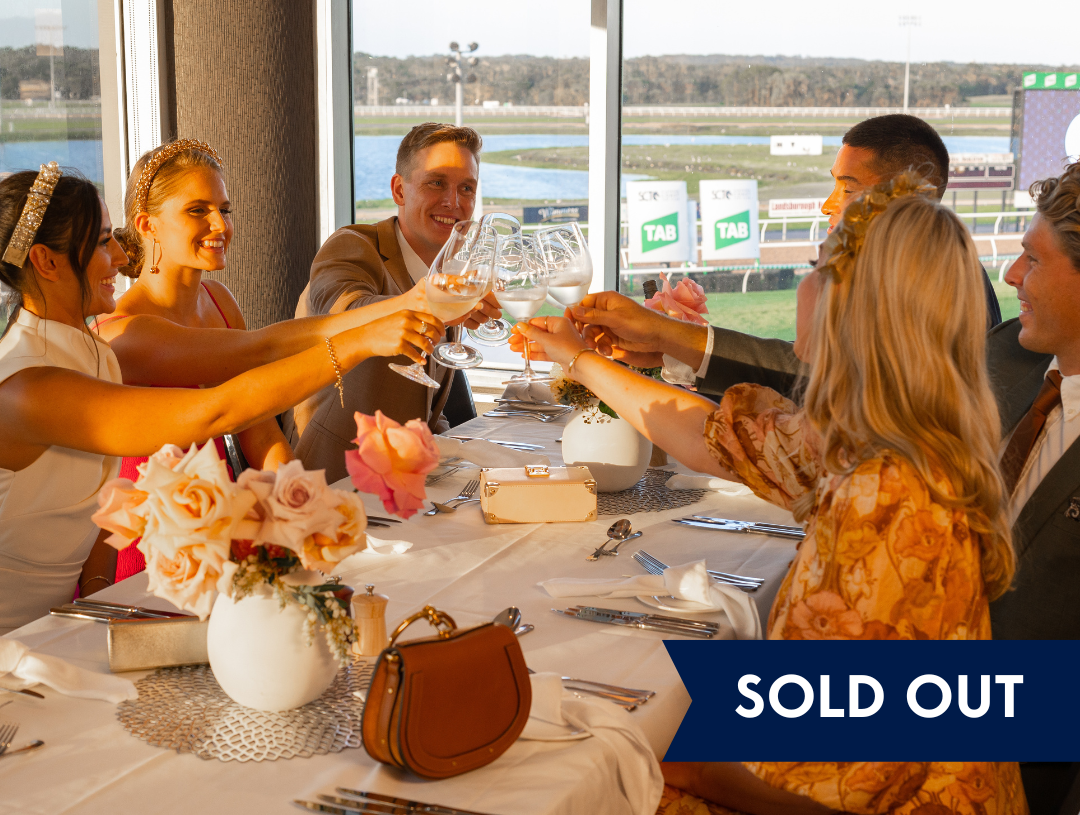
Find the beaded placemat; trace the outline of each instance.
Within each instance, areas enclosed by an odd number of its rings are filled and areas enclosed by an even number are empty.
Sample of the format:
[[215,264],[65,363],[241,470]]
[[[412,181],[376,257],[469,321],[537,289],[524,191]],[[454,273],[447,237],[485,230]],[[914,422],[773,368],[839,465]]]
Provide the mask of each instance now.
[[688,489],[668,490],[665,485],[667,481],[674,473],[663,470],[650,468],[634,487],[620,492],[597,494],[598,515],[622,515],[640,512],[652,512],[678,508],[690,505],[702,499],[709,491],[701,489]]
[[360,726],[364,703],[353,692],[367,693],[374,668],[374,660],[357,660],[341,670],[330,687],[320,698],[295,710],[280,712],[262,712],[239,705],[224,693],[208,665],[162,668],[137,682],[138,698],[120,703],[117,714],[120,723],[135,736],[154,746],[195,754],[201,758],[244,762],[309,757],[361,746]]

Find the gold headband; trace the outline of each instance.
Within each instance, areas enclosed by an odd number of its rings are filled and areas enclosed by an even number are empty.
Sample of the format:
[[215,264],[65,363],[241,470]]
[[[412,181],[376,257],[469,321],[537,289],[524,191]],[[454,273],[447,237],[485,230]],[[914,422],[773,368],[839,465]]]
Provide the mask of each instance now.
[[162,165],[178,154],[190,149],[196,149],[212,157],[222,167],[223,162],[218,154],[205,142],[195,139],[180,139],[164,147],[150,157],[142,171],[135,191],[136,205],[136,213],[147,211],[147,202],[149,191],[155,176]]
[[845,208],[841,221],[821,246],[821,253],[826,259],[819,269],[837,281],[849,278],[871,222],[895,199],[913,195],[920,195],[934,200],[936,187],[909,169],[890,181],[881,183],[871,188]]
[[3,256],[3,261],[21,268],[25,262],[50,200],[54,189],[62,174],[56,161],[40,165],[40,170],[29,192],[25,205]]

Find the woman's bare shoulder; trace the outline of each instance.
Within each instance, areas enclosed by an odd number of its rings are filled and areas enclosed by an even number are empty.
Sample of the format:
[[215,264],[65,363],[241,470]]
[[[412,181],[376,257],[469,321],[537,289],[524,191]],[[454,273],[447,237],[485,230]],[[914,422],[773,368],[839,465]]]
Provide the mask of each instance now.
[[231,291],[221,281],[211,280],[204,280],[203,284],[223,314],[231,328],[246,328],[246,322],[243,313]]

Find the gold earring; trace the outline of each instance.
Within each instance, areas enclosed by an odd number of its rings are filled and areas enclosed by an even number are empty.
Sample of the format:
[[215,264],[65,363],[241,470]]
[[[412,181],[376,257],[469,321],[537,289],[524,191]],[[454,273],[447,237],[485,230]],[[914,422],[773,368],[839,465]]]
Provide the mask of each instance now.
[[154,240],[154,246],[152,252],[152,264],[150,268],[151,274],[158,274],[160,271],[158,264],[161,258],[161,251],[156,237]]

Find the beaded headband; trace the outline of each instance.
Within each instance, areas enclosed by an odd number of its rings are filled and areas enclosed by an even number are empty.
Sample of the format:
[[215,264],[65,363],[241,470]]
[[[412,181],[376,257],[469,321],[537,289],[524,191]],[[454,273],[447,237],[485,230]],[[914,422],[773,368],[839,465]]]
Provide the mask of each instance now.
[[27,200],[3,256],[3,261],[21,268],[25,262],[50,200],[54,189],[62,174],[56,161],[40,165],[40,170],[28,194]]
[[136,213],[147,211],[147,202],[149,191],[155,176],[162,165],[178,154],[190,149],[196,149],[212,157],[222,167],[223,162],[218,154],[205,142],[195,139],[181,139],[167,145],[152,156],[147,162],[142,171],[135,191]]
[[920,195],[934,200],[936,187],[909,169],[890,181],[881,183],[871,188],[845,208],[841,221],[821,246],[821,253],[826,259],[819,269],[837,281],[850,277],[857,256],[864,242],[868,228],[876,216],[885,210],[891,201],[905,196]]

